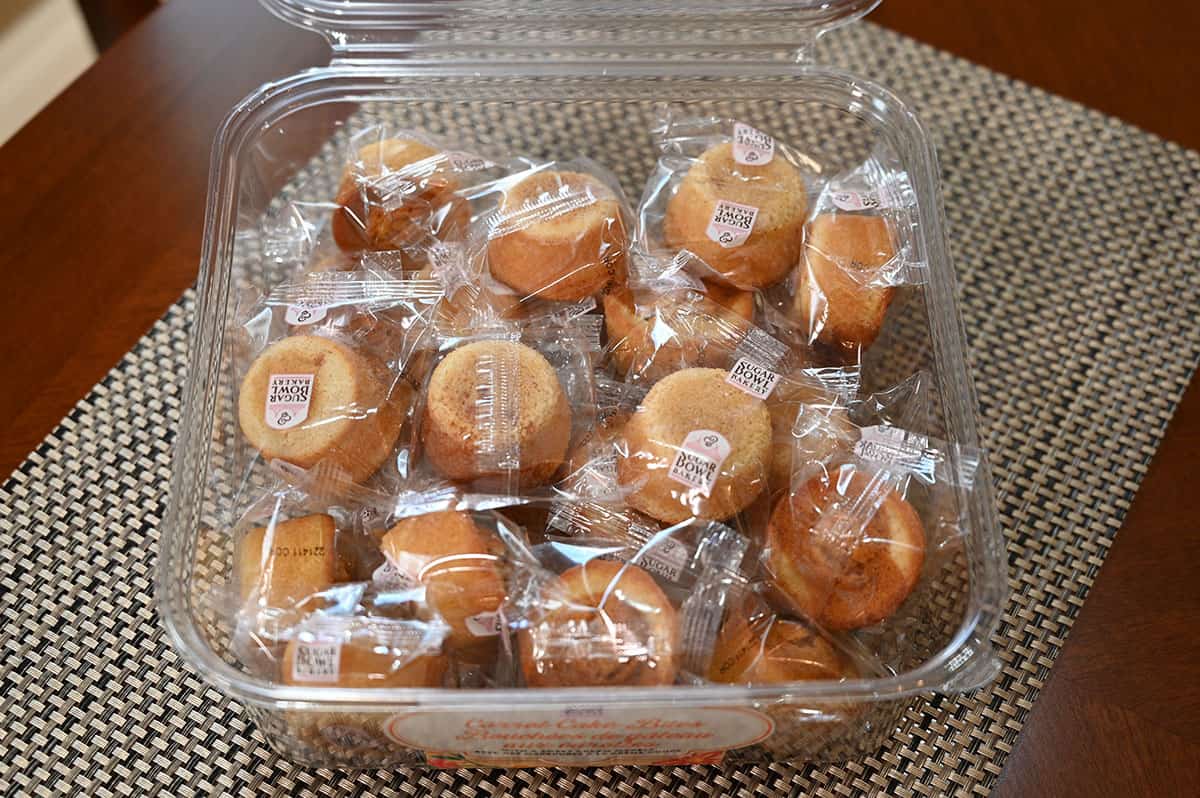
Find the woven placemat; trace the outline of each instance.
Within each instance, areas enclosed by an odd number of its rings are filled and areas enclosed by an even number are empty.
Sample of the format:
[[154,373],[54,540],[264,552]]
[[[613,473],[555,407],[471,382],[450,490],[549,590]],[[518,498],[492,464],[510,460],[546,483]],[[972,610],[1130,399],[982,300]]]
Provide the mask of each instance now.
[[608,796],[984,795],[994,782],[1082,603],[1198,359],[1200,335],[1191,316],[1200,301],[1200,156],[1074,105],[869,25],[859,25],[822,43],[822,58],[871,76],[906,94],[936,136],[971,357],[1008,545],[1011,598],[995,639],[1005,665],[998,683],[973,695],[914,701],[889,745],[869,757],[836,766],[549,770],[503,772],[369,771],[349,773],[297,768],[275,756],[241,710],[189,670],[167,643],[154,611],[152,578],[187,347],[192,295],[185,296],[0,487],[0,604],[3,659],[0,698],[0,789],[11,795],[277,794],[284,795]]

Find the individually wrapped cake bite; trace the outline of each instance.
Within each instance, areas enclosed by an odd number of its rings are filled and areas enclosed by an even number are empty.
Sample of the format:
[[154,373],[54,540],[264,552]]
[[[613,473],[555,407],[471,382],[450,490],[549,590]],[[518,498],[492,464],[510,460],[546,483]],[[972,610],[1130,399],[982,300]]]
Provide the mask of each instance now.
[[619,483],[628,490],[627,504],[663,522],[676,523],[692,516],[724,521],[749,506],[766,488],[770,457],[771,419],[763,400],[729,384],[725,370],[689,367],[657,382],[624,429],[624,449],[617,461]]
[[531,557],[519,564],[521,589],[515,590],[505,610],[524,681],[528,686],[619,686],[673,683],[685,667],[713,645],[730,585],[745,583],[740,568],[750,544],[726,525],[696,520],[664,530],[647,529],[644,536],[629,530],[621,536],[603,537],[604,530],[588,529],[590,536],[556,536],[530,550]]
[[[732,599],[718,637],[706,660],[704,674],[711,683],[759,686],[814,682],[837,683],[882,674],[883,665],[853,639],[828,632],[810,622],[779,614],[763,596],[763,585],[759,582],[740,591]],[[870,718],[857,703],[834,699],[799,702],[782,702],[766,709],[775,726],[775,734],[763,744],[777,756],[820,756],[862,733],[860,726]]]
[[687,250],[704,260],[730,285],[744,289],[761,289],[782,281],[793,270],[800,258],[804,226],[809,214],[809,198],[821,167],[804,154],[743,121],[714,117],[690,117],[667,112],[653,132],[660,155],[638,207],[638,243],[643,250]]
[[599,350],[599,320],[598,316],[545,317],[480,329],[469,335],[440,335],[438,358],[421,393],[419,416],[420,457],[393,505],[397,512],[423,512],[437,505],[465,509],[499,507],[553,496],[552,485],[559,479],[572,442],[592,429],[595,417],[594,362]]
[[271,294],[252,303],[239,333],[244,356],[237,399],[239,426],[247,442],[265,462],[303,471],[320,469],[325,489],[333,493],[363,483],[391,459],[410,424],[416,396],[413,369],[429,334],[433,310],[441,295],[439,285],[430,281],[399,279],[361,272],[315,274],[302,281],[277,287]]
[[509,165],[510,175],[477,188],[471,195],[474,201],[487,209],[472,221],[471,247],[486,264],[488,276],[511,289],[523,303],[539,300],[574,302],[608,293],[626,282],[631,224],[631,211],[618,182],[604,167],[586,159],[543,162],[519,161]]
[[447,625],[447,649],[458,661],[493,667],[497,656],[497,643],[502,623],[500,611],[507,594],[506,541],[521,538],[521,532],[495,513],[476,513],[448,510],[397,519],[380,539],[379,548],[384,560],[373,576],[373,587],[382,592],[405,591],[418,588],[422,591],[424,604],[432,614]]
[[367,250],[400,250],[433,237],[442,240],[461,240],[465,235],[471,212],[469,203],[461,190],[491,174],[496,164],[477,155],[449,149],[417,131],[393,130],[385,126],[371,126],[358,132],[352,139],[346,165],[334,201],[330,227],[332,236],[341,249],[348,252]]
[[293,636],[297,625],[309,615],[331,609],[345,611],[356,606],[363,592],[362,585],[354,583],[354,575],[346,554],[347,519],[341,509],[325,505],[292,488],[279,484],[250,502],[230,531],[233,538],[233,573],[223,605],[228,606],[235,622],[234,647],[241,659],[254,670],[274,675],[284,647]]
[[[650,383],[680,368],[710,364],[716,365],[750,333],[755,315],[754,295],[700,277],[708,271],[691,253],[681,252],[670,258],[634,254],[634,270],[627,284],[603,298],[608,358],[615,372],[633,382]],[[773,359],[782,355],[769,353]]]
[[828,431],[815,424],[810,435],[796,439],[796,457],[810,464],[795,471],[790,490],[776,501],[764,533],[764,561],[776,598],[789,610],[830,630],[852,630],[891,622],[927,570],[927,553],[936,552],[962,534],[963,510],[959,499],[972,488],[978,453],[885,423],[875,423],[857,416],[854,446],[829,448]]
[[906,175],[887,159],[876,156],[846,174],[836,176],[822,188],[807,228],[803,256],[789,284],[792,296],[783,304],[799,338],[811,345],[820,345],[842,361],[859,362],[863,350],[870,347],[880,333],[888,308],[900,287],[924,283],[925,267],[914,230],[917,220],[915,200]]

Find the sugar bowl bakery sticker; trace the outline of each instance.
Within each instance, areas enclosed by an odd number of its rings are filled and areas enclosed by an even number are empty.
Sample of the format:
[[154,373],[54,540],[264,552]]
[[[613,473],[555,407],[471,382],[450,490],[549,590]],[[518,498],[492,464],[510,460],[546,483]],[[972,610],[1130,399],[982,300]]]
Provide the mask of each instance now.
[[286,324],[296,326],[304,326],[318,323],[326,317],[328,309],[326,304],[310,300],[303,300],[288,305],[285,315]]
[[340,664],[341,644],[339,640],[319,636],[311,640],[298,639],[292,662],[292,676],[294,681],[304,683],[337,683],[340,675]]
[[731,446],[725,437],[716,431],[708,430],[694,430],[687,435],[677,451],[668,474],[672,480],[699,490],[707,499],[720,473],[720,468],[731,452]]
[[424,750],[429,764],[456,768],[473,766],[486,767],[579,766],[622,764],[718,764],[725,751],[756,744],[771,735],[774,725],[766,715],[745,707],[622,707],[618,709],[542,706],[528,709],[514,708],[501,714],[477,710],[413,711],[396,714],[383,723],[384,735],[401,745]]
[[269,379],[265,411],[265,422],[271,429],[286,430],[297,426],[307,418],[312,395],[314,374],[272,374]]
[[780,379],[780,374],[743,356],[734,365],[726,377],[726,382],[759,399],[766,399],[775,388]]
[[723,199],[717,201],[706,231],[707,237],[724,248],[734,248],[744,243],[751,233],[758,213],[757,207],[736,203]]
[[734,158],[737,163],[745,165],[763,165],[769,163],[773,158],[775,147],[775,141],[771,136],[749,125],[739,122],[734,124],[733,152]]
[[670,538],[664,538],[640,555],[636,561],[640,565],[646,570],[662,577],[671,582],[677,582],[691,557],[691,552],[685,544]]

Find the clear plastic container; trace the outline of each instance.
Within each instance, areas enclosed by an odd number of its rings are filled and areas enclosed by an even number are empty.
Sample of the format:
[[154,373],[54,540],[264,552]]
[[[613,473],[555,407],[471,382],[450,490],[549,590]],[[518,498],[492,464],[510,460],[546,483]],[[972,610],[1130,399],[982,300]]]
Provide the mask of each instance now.
[[985,466],[964,506],[967,530],[939,572],[925,574],[912,602],[921,623],[895,639],[878,641],[889,674],[843,682],[807,682],[758,687],[724,686],[593,689],[310,689],[263,679],[244,670],[231,650],[231,622],[217,597],[233,566],[228,506],[240,451],[228,332],[237,284],[266,287],[280,279],[263,253],[260,230],[283,188],[297,180],[328,197],[338,176],[308,169],[313,158],[350,127],[387,117],[482,149],[551,158],[584,155],[609,165],[635,198],[656,157],[647,131],[655,103],[674,102],[690,112],[773,121],[775,133],[838,169],[884,147],[908,171],[918,201],[918,250],[928,266],[928,279],[893,310],[863,369],[868,389],[895,383],[922,368],[935,375],[934,434],[947,441],[978,448],[974,391],[966,366],[952,264],[947,253],[936,160],[928,134],[907,106],[882,86],[818,63],[820,35],[869,11],[879,0],[727,0],[504,3],[464,0],[423,4],[337,0],[262,0],[269,12],[326,36],[333,49],[333,63],[264,85],[230,112],[214,144],[191,360],[161,546],[158,592],[165,625],[184,658],[211,683],[244,706],[272,744],[292,760],[331,766],[428,765],[445,767],[842,760],[875,749],[893,733],[903,709],[915,695],[964,691],[989,682],[999,668],[990,640],[1005,592],[1002,546]]

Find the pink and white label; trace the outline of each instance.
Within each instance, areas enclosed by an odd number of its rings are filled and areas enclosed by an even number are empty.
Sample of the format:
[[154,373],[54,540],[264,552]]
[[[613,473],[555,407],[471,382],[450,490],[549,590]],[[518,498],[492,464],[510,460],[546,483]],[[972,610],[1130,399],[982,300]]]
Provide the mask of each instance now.
[[327,305],[310,301],[303,301],[288,305],[285,317],[286,322],[290,325],[299,326],[314,324],[323,320],[327,314]]
[[758,213],[758,208],[725,200],[718,200],[707,228],[706,233],[709,239],[719,244],[724,248],[734,248],[744,243],[751,233]]
[[726,377],[726,382],[759,399],[766,399],[774,389],[780,379],[780,375],[770,369],[747,358],[742,357],[735,364]]
[[707,499],[720,473],[720,468],[731,452],[731,446],[725,437],[716,431],[708,430],[694,430],[687,435],[677,452],[668,474],[670,479],[699,490]]
[[775,147],[775,141],[771,136],[751,126],[739,122],[734,124],[733,154],[736,162],[745,165],[761,165],[769,163],[773,158]]
[[465,618],[465,623],[471,634],[477,637],[489,637],[498,635],[501,631],[502,617],[499,611],[481,613]]
[[294,681],[310,683],[337,683],[340,673],[340,663],[341,641],[325,639],[319,639],[310,641],[297,640],[292,661],[292,676]]
[[265,421],[270,428],[278,430],[290,429],[302,423],[308,416],[314,381],[314,374],[272,374],[269,379],[265,411]]
[[381,724],[385,735],[400,745],[425,750],[431,764],[448,767],[471,765],[509,767],[606,765],[618,763],[641,764],[720,763],[722,751],[757,744],[771,735],[775,726],[768,716],[746,707],[615,706],[611,708],[545,705],[514,707],[502,714],[478,709],[419,709],[400,712]]

